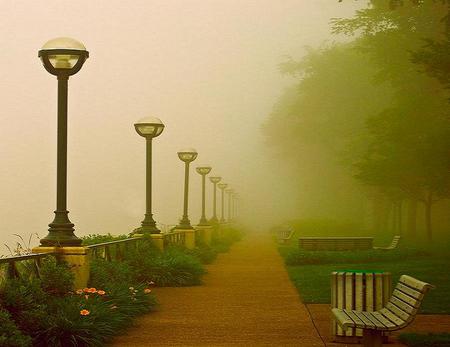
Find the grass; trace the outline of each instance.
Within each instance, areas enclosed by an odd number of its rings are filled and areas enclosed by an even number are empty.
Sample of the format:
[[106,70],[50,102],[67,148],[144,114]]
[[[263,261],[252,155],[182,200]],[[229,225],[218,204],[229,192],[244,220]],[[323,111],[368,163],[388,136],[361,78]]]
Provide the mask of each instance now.
[[[340,252],[300,252],[293,247],[280,247],[280,252],[287,262],[301,265],[287,265],[287,269],[291,279],[305,303],[330,303],[330,273],[337,270],[371,270],[391,272],[393,276],[393,286],[402,274],[407,274],[434,285],[436,289],[428,293],[421,308],[421,313],[450,314],[450,274],[448,270],[450,266],[450,258],[447,254],[445,245],[439,245],[431,249],[424,251],[420,249],[402,248],[397,250],[380,252],[376,251]],[[291,254],[302,255],[296,258]]]

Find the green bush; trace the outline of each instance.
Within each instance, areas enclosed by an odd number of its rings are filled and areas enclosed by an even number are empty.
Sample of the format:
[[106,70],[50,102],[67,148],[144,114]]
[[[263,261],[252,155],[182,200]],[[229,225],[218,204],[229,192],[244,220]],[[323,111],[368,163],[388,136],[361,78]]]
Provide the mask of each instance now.
[[90,234],[86,236],[81,237],[83,246],[91,245],[113,241],[129,238],[129,236],[122,234],[123,235],[114,236],[109,233],[104,235],[98,234]]
[[142,282],[147,282],[152,281],[158,286],[188,286],[201,284],[201,276],[206,272],[198,259],[177,249],[172,249],[160,254],[145,257],[141,256],[131,259],[131,264],[136,270],[137,279]]
[[41,286],[44,291],[48,294],[53,295],[62,296],[68,293],[73,288],[74,278],[74,274],[70,270],[67,263],[57,262],[55,258],[51,257],[46,257],[43,261],[42,265],[40,269],[41,281]]
[[188,254],[193,256],[198,259],[203,264],[210,264],[217,258],[217,254],[218,254],[217,250],[209,246],[200,244],[201,245],[192,250],[186,250],[185,252]]
[[150,289],[143,285],[128,288],[125,283],[111,285],[110,289],[83,288],[65,297],[54,297],[48,304],[48,315],[39,328],[34,330],[32,334],[34,346],[101,346],[112,337],[120,332],[131,323],[133,317],[149,311],[155,304],[155,299]]
[[0,308],[0,346],[7,347],[26,347],[31,346],[32,341],[30,337],[23,334],[18,328],[14,322],[11,318],[9,313],[3,309]]
[[109,284],[120,283],[124,283],[130,285],[135,282],[135,271],[130,265],[127,261],[109,261],[102,259],[95,259],[91,261],[90,272],[90,285],[94,287],[103,288],[108,288]]
[[415,259],[419,257],[425,257],[430,255],[430,253],[422,250],[414,249],[397,249],[388,251],[384,250],[358,250],[357,252],[353,251],[307,251],[296,248],[288,247],[280,247],[279,249],[282,256],[284,257],[286,265],[305,265],[328,264],[356,264],[363,263],[388,262],[410,259]]
[[450,333],[432,334],[422,334],[410,333],[400,334],[399,339],[400,341],[408,346],[413,347],[450,347]]
[[212,239],[211,247],[215,252],[219,253],[223,253],[228,252],[231,246],[236,242],[242,239],[242,232],[237,229],[229,227],[219,232],[214,232]]

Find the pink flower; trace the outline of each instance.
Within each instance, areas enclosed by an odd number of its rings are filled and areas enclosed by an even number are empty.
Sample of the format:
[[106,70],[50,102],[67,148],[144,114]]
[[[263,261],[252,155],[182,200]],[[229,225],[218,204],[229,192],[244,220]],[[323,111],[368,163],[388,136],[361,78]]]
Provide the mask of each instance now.
[[76,289],[76,294],[80,295],[83,294],[83,289],[78,289],[77,291]]
[[85,309],[84,309],[80,311],[80,315],[86,316],[90,314],[90,311],[89,311]]
[[152,292],[153,291],[149,288],[145,288],[144,291],[145,294],[148,294]]
[[96,293],[97,292],[96,288],[89,288],[88,291],[90,293]]
[[97,293],[97,294],[102,295],[104,295],[106,292],[102,290],[98,290]]

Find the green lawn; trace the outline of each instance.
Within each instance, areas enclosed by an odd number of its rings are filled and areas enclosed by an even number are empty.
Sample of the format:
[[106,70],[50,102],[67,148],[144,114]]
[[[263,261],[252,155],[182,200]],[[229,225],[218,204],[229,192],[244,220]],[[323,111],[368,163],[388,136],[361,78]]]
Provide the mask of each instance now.
[[[431,252],[434,256],[426,255],[430,252],[416,254],[415,252],[398,250],[398,252],[406,256],[400,258],[386,251],[385,256],[379,254],[379,262],[369,257],[371,261],[367,262],[367,253],[361,252],[361,262],[357,262],[359,252],[334,252],[335,262],[327,251],[325,257],[318,257],[317,252],[311,252],[311,257],[316,257],[320,260],[320,264],[297,265],[287,266],[290,277],[300,294],[304,303],[330,303],[330,273],[337,270],[353,269],[358,270],[374,270],[392,272],[394,286],[401,274],[407,274],[434,285],[436,289],[427,294],[421,309],[421,313],[431,313],[450,314],[450,261],[450,257],[446,251]],[[295,246],[290,247],[280,247],[280,252],[286,260],[289,253],[298,252]],[[342,253],[354,253],[350,256],[345,256],[351,261],[347,263],[342,262]],[[308,252],[303,252],[302,258],[308,258]]]

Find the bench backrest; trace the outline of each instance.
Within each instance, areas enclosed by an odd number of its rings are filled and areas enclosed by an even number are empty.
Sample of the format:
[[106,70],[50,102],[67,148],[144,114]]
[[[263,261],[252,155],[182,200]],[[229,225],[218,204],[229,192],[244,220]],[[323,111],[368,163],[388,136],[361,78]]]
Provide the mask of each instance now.
[[392,294],[391,298],[384,308],[379,311],[398,326],[403,327],[407,325],[414,319],[427,291],[434,288],[434,286],[416,279],[407,275],[402,275]]
[[394,236],[390,246],[388,248],[392,249],[396,248],[398,244],[401,237],[397,235],[395,236]]

